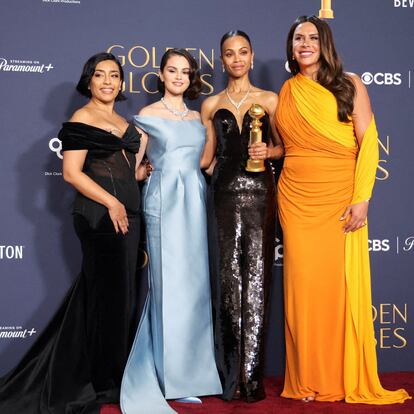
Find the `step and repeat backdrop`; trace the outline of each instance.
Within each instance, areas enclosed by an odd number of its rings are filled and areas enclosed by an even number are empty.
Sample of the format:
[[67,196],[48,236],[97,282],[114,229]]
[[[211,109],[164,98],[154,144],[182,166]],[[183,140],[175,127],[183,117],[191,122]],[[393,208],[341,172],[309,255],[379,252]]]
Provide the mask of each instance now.
[[[186,47],[200,64],[204,86],[202,97],[192,105],[198,109],[204,98],[221,90],[225,84],[225,75],[221,72],[219,40],[227,30],[240,29],[250,34],[255,52],[255,64],[251,76],[255,85],[278,92],[289,75],[285,68],[285,41],[290,24],[299,15],[317,14],[321,6],[320,0],[225,0],[161,0],[155,1],[115,0],[2,0],[0,6],[0,89],[1,93],[0,134],[0,375],[13,367],[42,331],[80,270],[80,248],[73,231],[70,211],[74,192],[61,178],[61,144],[57,137],[61,124],[86,101],[74,91],[82,66],[88,57],[100,51],[109,51],[118,56],[125,70],[125,94],[129,100],[117,104],[117,110],[128,119],[145,105],[160,98],[155,89],[161,55],[170,47]],[[335,19],[330,22],[346,70],[359,74],[369,91],[379,131],[380,157],[376,186],[370,209],[370,250],[372,266],[373,308],[380,371],[414,370],[414,193],[413,189],[414,119],[414,63],[413,32],[414,4],[412,0],[332,0]],[[267,344],[267,371],[269,375],[282,374],[284,365],[282,273],[283,269],[283,238],[277,233],[275,240],[275,261]]]

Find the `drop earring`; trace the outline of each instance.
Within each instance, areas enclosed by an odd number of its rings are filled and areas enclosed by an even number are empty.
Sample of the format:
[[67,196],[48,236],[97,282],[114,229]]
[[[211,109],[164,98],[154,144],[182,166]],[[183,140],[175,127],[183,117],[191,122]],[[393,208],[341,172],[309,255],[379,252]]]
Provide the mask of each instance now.
[[251,64],[251,70],[255,69],[254,68],[254,63],[252,59]]
[[222,66],[222,72],[224,73],[225,72],[225,68],[223,64]]

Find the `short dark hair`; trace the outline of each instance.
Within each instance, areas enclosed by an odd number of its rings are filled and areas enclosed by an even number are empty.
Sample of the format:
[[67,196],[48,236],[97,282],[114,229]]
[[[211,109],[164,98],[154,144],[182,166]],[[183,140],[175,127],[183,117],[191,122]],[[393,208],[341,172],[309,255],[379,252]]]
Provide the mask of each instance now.
[[[160,72],[164,72],[163,71],[170,57],[175,55],[184,57],[188,62],[190,66],[190,71],[189,76],[190,84],[182,96],[191,100],[197,99],[201,93],[202,85],[199,68],[195,59],[187,50],[180,48],[172,48],[165,52],[161,59],[160,68]],[[159,92],[164,95],[165,91],[165,87],[164,83],[159,76],[157,86]]]
[[221,39],[220,44],[220,51],[222,51],[223,45],[226,40],[233,37],[240,36],[247,40],[247,41],[249,44],[251,51],[252,49],[252,45],[251,41],[249,37],[244,31],[238,30],[233,30],[224,34]]
[[[124,81],[124,73],[121,65],[119,61],[113,54],[105,52],[101,52],[94,55],[89,58],[84,65],[81,76],[78,83],[76,87],[77,91],[82,95],[86,97],[91,98],[91,93],[89,89],[89,85],[93,75],[95,74],[96,67],[100,62],[108,60],[113,61],[117,64],[120,72],[121,83]],[[120,90],[115,100],[118,101],[127,100]]]

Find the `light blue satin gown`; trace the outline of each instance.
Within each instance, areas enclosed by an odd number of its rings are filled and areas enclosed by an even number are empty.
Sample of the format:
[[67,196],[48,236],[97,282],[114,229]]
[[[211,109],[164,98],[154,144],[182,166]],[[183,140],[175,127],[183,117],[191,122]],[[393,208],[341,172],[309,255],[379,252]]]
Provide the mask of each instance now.
[[148,134],[147,154],[153,170],[143,189],[143,209],[146,226],[149,258],[149,279],[150,289],[136,336],[123,377],[120,400],[123,414],[167,414],[176,413],[165,400],[197,396],[221,394],[222,390],[214,359],[214,347],[212,323],[208,259],[205,180],[201,173],[199,163],[205,140],[205,130],[199,120],[175,120],[149,116],[134,116],[134,123]]

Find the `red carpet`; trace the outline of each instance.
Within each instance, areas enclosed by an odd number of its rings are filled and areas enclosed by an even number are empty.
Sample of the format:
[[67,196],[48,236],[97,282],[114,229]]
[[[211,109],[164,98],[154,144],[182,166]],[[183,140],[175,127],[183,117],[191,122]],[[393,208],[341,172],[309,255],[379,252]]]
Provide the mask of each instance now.
[[[279,396],[282,389],[282,377],[268,378],[266,381],[266,388],[267,398],[263,401],[257,403],[251,404],[236,401],[230,402],[225,402],[217,398],[211,397],[203,398],[203,404],[185,404],[172,402],[171,405],[179,414],[367,414],[380,414],[384,413],[393,414],[414,414],[414,400],[409,400],[402,404],[379,406],[360,404],[347,404],[343,402],[327,403],[314,402],[310,403],[286,399]],[[383,386],[388,389],[405,388],[411,396],[414,396],[414,372],[401,372],[399,373],[388,373],[380,375]],[[102,408],[100,414],[121,414],[119,407],[112,405],[107,405]]]

